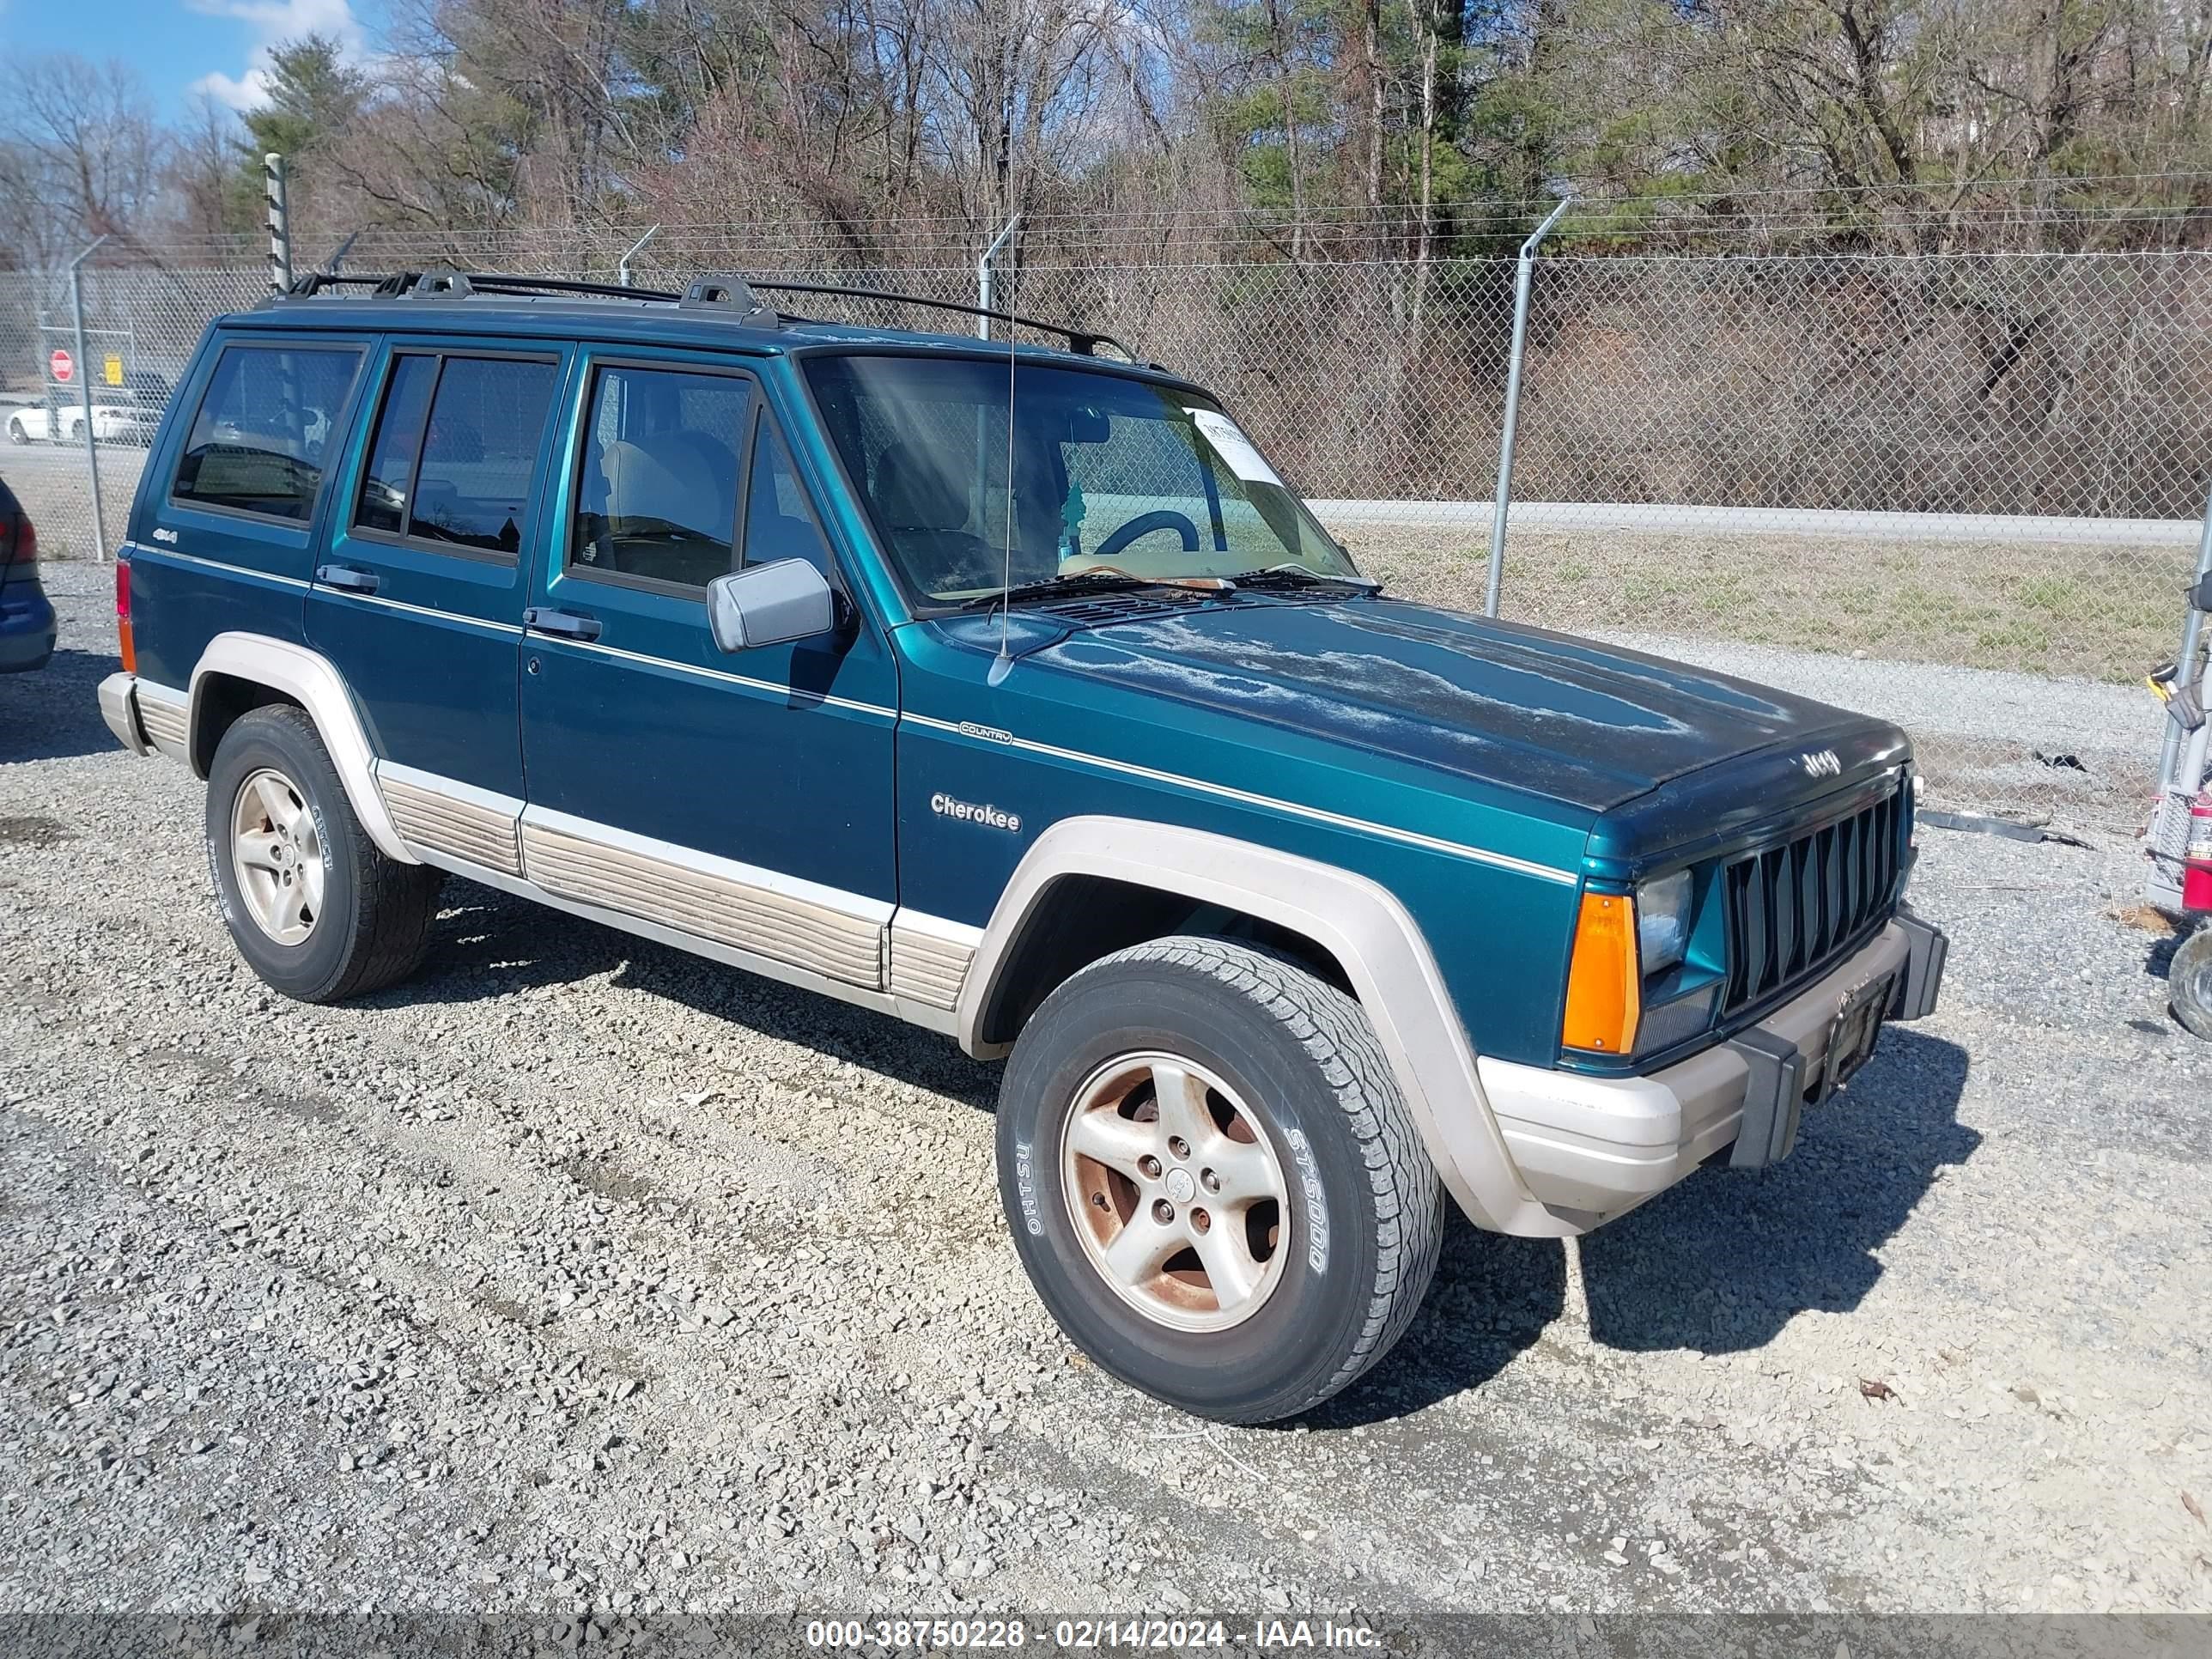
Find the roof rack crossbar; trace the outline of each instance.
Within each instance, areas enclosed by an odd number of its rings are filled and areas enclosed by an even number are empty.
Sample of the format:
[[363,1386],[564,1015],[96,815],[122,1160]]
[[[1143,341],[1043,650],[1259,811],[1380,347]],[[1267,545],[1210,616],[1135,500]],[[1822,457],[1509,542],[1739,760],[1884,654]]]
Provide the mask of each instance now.
[[731,273],[710,273],[696,279],[684,293],[583,280],[438,268],[424,271],[398,271],[381,276],[313,270],[295,282],[289,294],[307,298],[334,286],[367,286],[380,297],[459,299],[475,294],[521,295],[543,293],[676,304],[687,309],[712,310],[758,325],[773,326],[781,315],[759,301],[759,292],[809,294],[907,304],[1024,327],[1063,338],[1075,355],[1095,356],[1103,344],[1134,363],[1137,356],[1112,335],[989,307],[885,289],[800,282],[748,279]]
[[870,299],[913,305],[1021,325],[1064,338],[1076,355],[1095,356],[1097,345],[1109,345],[1132,363],[1138,361],[1134,353],[1110,334],[1082,329],[993,308],[890,290],[783,281],[752,280],[750,286],[760,291],[802,293]]
[[377,287],[387,279],[380,274],[341,273],[327,270],[316,270],[300,276],[287,292],[294,296],[311,297],[325,289],[343,285]]

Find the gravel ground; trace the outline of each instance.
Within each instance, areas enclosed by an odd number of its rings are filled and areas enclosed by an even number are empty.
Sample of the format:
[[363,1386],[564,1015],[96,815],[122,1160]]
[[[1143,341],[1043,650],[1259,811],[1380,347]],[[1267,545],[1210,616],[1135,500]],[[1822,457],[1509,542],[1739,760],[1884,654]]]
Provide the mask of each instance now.
[[1073,1358],[1020,1277],[996,1208],[990,1146],[994,1073],[935,1037],[455,882],[430,965],[415,982],[353,1006],[314,1009],[276,1000],[241,966],[216,920],[199,841],[201,793],[181,768],[118,752],[91,700],[111,660],[103,573],[55,566],[64,647],[48,673],[0,681],[0,1608],[49,1610],[877,1608],[1532,1610],[2212,1608],[2212,1399],[2203,1318],[2212,1056],[2162,1014],[2163,939],[2118,921],[2136,878],[2123,853],[1930,833],[1916,896],[1954,940],[1942,1012],[1891,1034],[1846,1097],[1812,1114],[1794,1158],[1763,1177],[1705,1174],[1572,1249],[1452,1230],[1438,1283],[1409,1338],[1376,1375],[1299,1426],[1243,1431],[1202,1425],[1130,1394]]

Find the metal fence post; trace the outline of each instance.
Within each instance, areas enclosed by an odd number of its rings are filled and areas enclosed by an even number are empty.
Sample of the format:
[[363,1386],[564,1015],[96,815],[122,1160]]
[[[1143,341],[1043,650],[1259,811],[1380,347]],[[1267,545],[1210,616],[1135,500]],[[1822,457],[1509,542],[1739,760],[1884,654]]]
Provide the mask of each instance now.
[[[2194,662],[2201,637],[2204,613],[2196,607],[2195,583],[2212,573],[2212,484],[2208,484],[2207,499],[2190,600],[2186,610],[2180,650],[2177,659],[2176,684],[2184,687],[2195,685]],[[2174,774],[2180,757],[2184,734],[2179,722],[2170,716],[2166,725],[2158,776],[2160,793],[2179,792],[2194,796],[2197,787],[2197,780],[2181,781]]]
[[632,287],[631,262],[658,234],[662,226],[656,222],[619,258],[617,270],[619,286],[626,289]]
[[95,562],[103,562],[108,557],[91,388],[89,360],[85,342],[86,333],[81,276],[82,264],[109,238],[104,234],[71,260],[69,269],[76,359],[92,509]]
[[1517,265],[1515,308],[1489,551],[1489,563],[1485,616],[1496,617],[1499,611],[1503,556],[1507,528],[1519,399],[1522,383],[1534,255],[1538,246],[1575,198],[1569,191],[1521,246]]
[[[993,266],[995,257],[1014,234],[1022,221],[1023,215],[1017,211],[1009,220],[976,261],[978,305],[987,312],[991,308],[993,289]],[[978,337],[988,340],[990,337],[990,319],[988,315],[977,319]]]
[[270,277],[271,290],[279,293],[288,292],[294,283],[287,203],[287,168],[284,155],[271,151],[264,156],[268,226],[270,233]]

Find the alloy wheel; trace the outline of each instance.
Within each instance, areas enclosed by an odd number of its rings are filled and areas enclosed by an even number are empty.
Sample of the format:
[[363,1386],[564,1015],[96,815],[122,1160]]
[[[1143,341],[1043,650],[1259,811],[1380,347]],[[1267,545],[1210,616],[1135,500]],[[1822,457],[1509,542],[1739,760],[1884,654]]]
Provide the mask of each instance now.
[[1288,1257],[1291,1207],[1283,1169],[1258,1119],[1219,1077],[1189,1060],[1164,1053],[1138,1053],[1117,1058],[1094,1072],[1079,1091],[1062,1136],[1063,1183],[1074,1231],[1093,1267],[1121,1298],[1160,1324],[1194,1333],[1226,1329],[1256,1314],[1279,1282]]
[[241,898],[258,928],[280,945],[296,946],[308,939],[323,909],[326,868],[315,819],[296,785],[279,771],[265,768],[252,773],[240,785],[233,807],[231,843],[233,868]]

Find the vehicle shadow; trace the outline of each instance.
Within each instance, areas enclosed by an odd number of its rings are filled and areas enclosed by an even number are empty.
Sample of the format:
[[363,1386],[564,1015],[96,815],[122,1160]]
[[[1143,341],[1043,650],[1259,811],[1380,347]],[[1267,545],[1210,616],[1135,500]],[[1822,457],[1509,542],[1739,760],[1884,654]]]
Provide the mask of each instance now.
[[2161,981],[2169,979],[2172,958],[2182,945],[2203,923],[2193,917],[2168,934],[2153,940],[2145,950],[2144,971],[2148,977]]
[[476,1002],[529,988],[613,974],[615,984],[664,998],[718,1019],[990,1110],[995,1108],[1000,1068],[967,1057],[951,1040],[827,996],[789,986],[454,877],[443,889],[430,957],[420,974],[362,1002],[362,1006],[400,1007]]
[[[1840,1097],[1808,1110],[1791,1157],[1758,1175],[1708,1169],[1580,1243],[1593,1340],[1616,1349],[1733,1352],[1762,1346],[1799,1312],[1856,1308],[1882,1273],[1875,1251],[1902,1228],[1927,1190],[1978,1148],[1981,1137],[1955,1119],[1969,1066],[1964,1049],[1903,1027],[1891,1027],[1875,1058]],[[418,977],[367,1001],[394,1006],[468,1002],[612,972],[616,983],[988,1110],[995,1109],[999,1068],[966,1057],[951,1041],[813,993],[796,989],[456,878],[447,884],[432,959]],[[1485,1234],[1448,1207],[1442,1261],[1435,1284],[1401,1345],[1365,1378],[1297,1422],[1315,1429],[1341,1429],[1397,1419],[1480,1386],[1540,1340],[1565,1309],[1565,1254],[1559,1241]]]
[[[1579,1243],[1594,1341],[1628,1352],[1685,1348],[1710,1354],[1761,1347],[1798,1313],[1813,1309],[1845,1312],[1860,1304],[1882,1272],[1875,1252],[1902,1227],[1928,1189],[1978,1146],[1980,1136],[1955,1121],[1968,1059],[1955,1045],[1893,1026],[1875,1057],[1840,1097],[1808,1111],[1795,1151],[1782,1164],[1754,1175],[1709,1168]],[[1400,1417],[1480,1386],[1532,1345],[1565,1309],[1565,1250],[1558,1241],[1484,1235],[1453,1212],[1436,1284],[1401,1346],[1349,1390],[1297,1421],[1319,1430],[1352,1427]]]
[[1275,1426],[1339,1431],[1399,1419],[1482,1385],[1539,1340],[1565,1306],[1565,1256],[1557,1240],[1510,1237],[1478,1230],[1447,1200],[1443,1252],[1435,1282],[1402,1340],[1388,1356],[1346,1390],[1313,1411]]
[[109,751],[124,752],[98,711],[97,688],[100,680],[120,665],[114,654],[58,648],[45,668],[29,672],[0,675],[0,764],[78,757]]
[[1927,1191],[1977,1150],[1982,1136],[1957,1121],[1957,1109],[1968,1074],[1968,1055],[1957,1045],[1901,1027],[1889,1028],[1875,1058],[1839,1097],[1807,1110],[1794,1152],[1781,1165],[1752,1175],[1710,1169],[1582,1241],[1582,1258],[1594,1340],[1625,1351],[1686,1349],[1712,1355],[1759,1348],[1803,1310],[1850,1311],[1862,1302],[1883,1273],[1876,1251],[1904,1226]]

